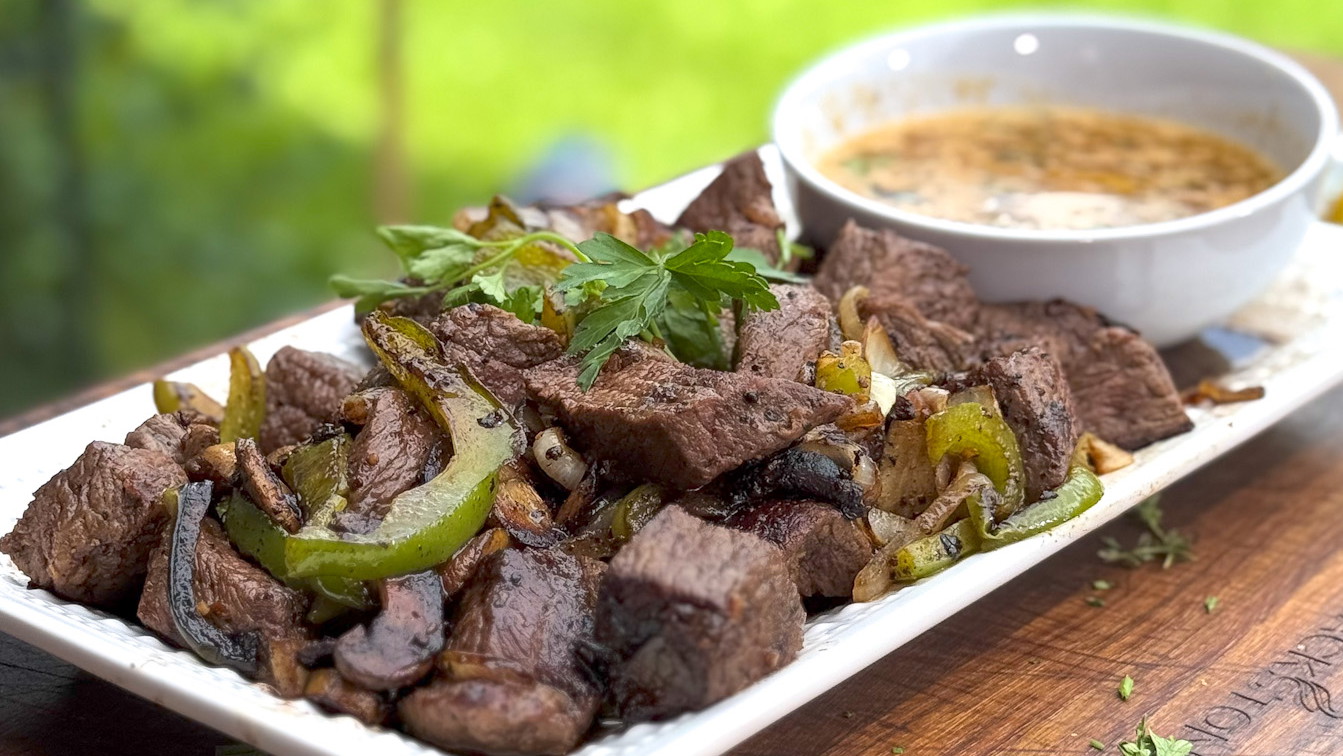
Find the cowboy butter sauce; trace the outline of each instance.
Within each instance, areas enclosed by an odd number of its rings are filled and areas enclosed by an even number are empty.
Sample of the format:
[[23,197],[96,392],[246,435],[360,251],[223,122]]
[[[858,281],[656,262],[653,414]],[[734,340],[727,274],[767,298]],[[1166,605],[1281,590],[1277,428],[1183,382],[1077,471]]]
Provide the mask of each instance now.
[[1013,228],[1086,230],[1169,221],[1226,206],[1264,190],[1281,178],[1281,170],[1249,148],[1207,131],[1172,121],[1081,108],[1016,106],[966,109],[893,122],[851,138],[821,158],[820,171],[851,190],[907,211],[948,220]]

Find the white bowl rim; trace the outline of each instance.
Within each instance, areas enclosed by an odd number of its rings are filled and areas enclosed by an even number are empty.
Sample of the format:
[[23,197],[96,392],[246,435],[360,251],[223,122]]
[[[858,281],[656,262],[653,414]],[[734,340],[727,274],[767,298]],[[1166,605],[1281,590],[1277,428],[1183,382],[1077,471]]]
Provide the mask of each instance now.
[[[1301,191],[1309,182],[1320,176],[1331,162],[1331,153],[1339,136],[1339,115],[1331,95],[1311,73],[1287,56],[1258,43],[1236,35],[1170,23],[1106,14],[1057,12],[1049,13],[1017,13],[1007,12],[923,25],[877,36],[842,48],[811,65],[787,85],[772,113],[772,135],[785,163],[813,188],[877,216],[939,232],[984,239],[1058,243],[1082,243],[1146,238],[1201,230],[1251,215]],[[1201,43],[1256,60],[1288,76],[1309,96],[1317,112],[1319,133],[1308,155],[1290,173],[1265,190],[1228,206],[1169,221],[1098,229],[1021,229],[947,220],[905,211],[845,188],[816,169],[812,163],[779,140],[803,92],[817,90],[854,57],[932,37],[987,30],[1020,29],[1023,34],[1035,29],[1065,27],[1116,29]]]

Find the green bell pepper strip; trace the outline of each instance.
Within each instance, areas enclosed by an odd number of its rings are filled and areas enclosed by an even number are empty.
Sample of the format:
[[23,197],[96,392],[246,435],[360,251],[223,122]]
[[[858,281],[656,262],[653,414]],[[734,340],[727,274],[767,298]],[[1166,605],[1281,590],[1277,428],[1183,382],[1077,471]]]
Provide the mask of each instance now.
[[1050,529],[1085,512],[1099,501],[1103,494],[1103,484],[1097,476],[1084,465],[1074,462],[1064,483],[1057,488],[1053,497],[1035,502],[1013,514],[997,526],[984,541],[984,548],[988,550],[1019,541]]
[[318,443],[302,446],[289,455],[282,466],[281,475],[285,482],[298,496],[306,523],[328,526],[335,514],[343,510],[347,504],[349,485],[347,474],[351,438],[344,433]]
[[627,542],[660,512],[666,501],[665,491],[657,484],[643,484],[633,489],[617,503],[610,527],[611,534],[620,542]]
[[231,541],[241,553],[252,558],[275,577],[293,588],[310,592],[328,602],[355,609],[369,609],[375,606],[371,593],[361,581],[337,577],[296,578],[288,573],[285,561],[285,541],[290,535],[239,492],[235,491],[231,498],[218,505],[217,509],[225,531]]
[[860,405],[870,398],[872,368],[863,356],[861,343],[853,341],[847,341],[842,343],[838,354],[824,352],[816,361],[814,385],[821,390],[853,396]]
[[257,438],[266,410],[266,384],[265,375],[255,357],[244,347],[239,346],[229,350],[230,374],[228,397],[220,427],[220,443],[228,443],[241,438]]
[[499,469],[516,455],[518,433],[513,419],[500,409],[496,401],[464,371],[446,362],[437,339],[415,321],[375,311],[365,318],[362,329],[368,345],[402,387],[425,406],[451,441],[453,456],[443,471],[430,482],[396,496],[381,524],[368,534],[340,533],[318,524],[310,524],[284,541],[285,564],[291,577],[334,576],[368,580],[420,571],[445,561],[483,526],[491,507],[494,482]]
[[[977,469],[989,478],[1002,496],[998,511],[990,514],[996,517],[1006,517],[1021,507],[1024,497],[1024,464],[1016,438],[1009,426],[1001,417],[976,402],[952,405],[933,415],[926,422],[928,460],[935,466],[948,454],[973,458]],[[988,532],[992,524],[984,518],[989,515],[971,501],[970,512],[981,531]]]
[[171,413],[184,409],[194,410],[216,423],[221,422],[224,416],[224,408],[194,384],[157,379],[152,383],[152,391],[156,409],[160,413]]
[[911,582],[940,572],[964,556],[979,551],[981,544],[976,526],[968,519],[961,519],[941,531],[914,541],[899,549],[891,562],[891,571],[893,579],[899,582]]

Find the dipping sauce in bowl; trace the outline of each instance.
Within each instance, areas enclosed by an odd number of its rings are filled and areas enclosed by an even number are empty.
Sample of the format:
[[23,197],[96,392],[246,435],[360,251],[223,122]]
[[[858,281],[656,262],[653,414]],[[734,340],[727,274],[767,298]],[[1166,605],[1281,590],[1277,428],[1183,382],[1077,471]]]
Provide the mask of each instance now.
[[893,121],[848,139],[824,155],[816,165],[823,174],[851,190],[909,212],[949,220],[1010,228],[1083,230],[1138,225],[1173,220],[1224,207],[1257,194],[1282,179],[1283,171],[1248,147],[1211,132],[1174,121],[1078,107],[1054,106],[1004,106],[964,109]]

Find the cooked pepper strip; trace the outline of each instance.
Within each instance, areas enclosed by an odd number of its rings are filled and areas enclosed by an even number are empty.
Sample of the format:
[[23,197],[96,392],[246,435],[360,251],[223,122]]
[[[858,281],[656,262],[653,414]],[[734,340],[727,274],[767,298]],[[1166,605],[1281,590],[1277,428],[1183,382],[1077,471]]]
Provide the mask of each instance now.
[[156,408],[159,413],[170,413],[185,409],[194,410],[214,422],[220,423],[224,415],[224,408],[216,401],[207,395],[194,384],[160,379],[153,382],[153,396]]
[[179,634],[189,647],[208,663],[228,667],[250,675],[257,671],[260,641],[256,633],[227,634],[199,614],[194,587],[197,543],[200,535],[202,521],[211,503],[213,485],[208,481],[185,484],[179,491],[177,512],[169,558],[169,602],[172,619]]
[[1067,478],[1056,490],[1054,496],[1031,504],[1010,516],[996,527],[984,541],[984,549],[991,549],[1019,541],[1052,528],[1085,512],[1099,501],[1103,494],[1103,485],[1099,478],[1084,465],[1074,462]]
[[856,341],[846,341],[841,344],[839,355],[827,351],[820,355],[816,363],[815,386],[819,389],[853,396],[857,403],[862,404],[868,401],[870,395],[872,368],[862,355],[862,344]]
[[965,555],[979,551],[981,543],[975,525],[968,519],[962,519],[935,534],[913,541],[897,551],[891,563],[892,578],[900,582],[910,582],[932,575],[945,569]]
[[239,346],[229,350],[230,369],[229,392],[220,427],[220,443],[227,443],[242,438],[257,438],[266,410],[266,390],[265,375],[255,357],[244,347]]
[[[935,467],[947,454],[974,459],[977,469],[988,477],[1002,496],[1002,501],[994,515],[999,518],[1006,517],[1021,507],[1024,497],[1024,465],[1017,441],[1011,429],[1002,418],[978,403],[965,403],[951,406],[929,417],[926,423],[928,458]],[[989,525],[985,523],[976,523],[987,531]],[[971,514],[975,516],[975,507],[971,507]]]
[[361,581],[335,577],[297,578],[289,574],[285,561],[285,544],[288,534],[254,504],[236,491],[231,498],[218,506],[219,515],[229,539],[240,552],[254,560],[275,577],[291,587],[313,593],[327,600],[349,608],[362,609],[372,608],[373,602],[370,593]]
[[662,488],[655,484],[643,484],[633,489],[617,502],[610,526],[611,533],[619,542],[627,542],[645,525],[652,520],[665,504],[666,496]]
[[350,437],[344,433],[315,444],[309,444],[296,449],[284,462],[281,472],[284,481],[298,496],[306,523],[327,526],[335,514],[343,510],[347,504],[349,484],[347,475]]
[[514,421],[466,372],[446,362],[436,338],[415,321],[375,311],[364,320],[362,331],[370,347],[405,390],[420,400],[452,442],[453,456],[442,472],[428,483],[397,495],[379,526],[367,534],[339,533],[314,523],[285,540],[285,563],[291,576],[338,576],[366,580],[420,571],[445,561],[483,526],[490,509],[494,482],[499,468],[515,456],[517,432]]

